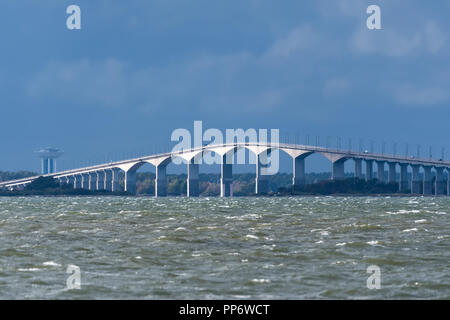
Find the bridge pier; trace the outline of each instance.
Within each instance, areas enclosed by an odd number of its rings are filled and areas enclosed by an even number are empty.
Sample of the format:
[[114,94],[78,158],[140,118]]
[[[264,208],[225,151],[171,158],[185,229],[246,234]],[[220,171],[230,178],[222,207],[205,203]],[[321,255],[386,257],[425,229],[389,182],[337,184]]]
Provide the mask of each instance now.
[[420,179],[419,173],[420,169],[420,165],[411,165],[412,169],[411,191],[412,194],[416,194],[417,195],[421,193],[421,186],[422,182]]
[[388,172],[388,183],[397,183],[396,168],[396,163],[394,162],[388,162],[389,171]]
[[292,183],[294,187],[300,187],[304,185],[305,185],[305,157],[301,156],[300,156],[293,158],[293,174]]
[[88,173],[85,173],[81,174],[82,179],[81,180],[81,184],[82,184],[81,188],[84,189],[88,190],[89,188],[89,175]]
[[60,177],[59,179],[58,177],[59,184],[62,185],[67,184],[69,183],[67,177]]
[[435,194],[436,196],[445,195],[445,189],[444,172],[444,168],[440,167],[436,167],[436,173],[435,190]]
[[89,175],[89,190],[93,191],[96,190],[97,190],[97,176],[96,172],[90,172]]
[[18,184],[10,188],[11,191],[17,190],[16,191],[24,190],[24,189],[26,185],[22,184]]
[[265,168],[266,170],[269,164],[267,152],[264,152],[256,156],[256,170],[255,189],[255,193],[260,195],[269,193],[269,186],[268,175],[265,174]]
[[367,159],[365,160],[366,166],[366,181],[369,181],[373,179],[373,160],[367,160]]
[[[116,192],[120,191],[120,187],[119,180],[120,169],[116,168],[114,168],[110,171],[112,171],[112,190],[110,191]],[[136,188],[136,184],[134,184],[134,188]]]
[[360,179],[364,178],[363,177],[362,172],[362,159],[356,158],[354,158],[355,166],[355,178]]
[[405,193],[408,192],[409,189],[408,184],[408,164],[401,163],[400,166],[400,178],[399,189],[401,193]]
[[113,170],[105,170],[104,173],[104,186],[107,191],[112,191],[113,189],[112,176],[113,178]]
[[104,190],[105,188],[105,172],[103,171],[97,171],[96,174],[96,189],[99,190]]
[[167,196],[167,181],[166,170],[167,166],[165,165],[157,165],[155,171],[156,169],[155,186],[155,197],[163,197]]
[[423,194],[426,195],[431,195],[433,194],[432,185],[432,167],[430,166],[423,166],[424,170],[423,189]]
[[78,174],[79,175],[74,175],[74,187],[75,189],[79,189],[82,188],[82,175]]
[[195,159],[193,159],[188,162],[187,169],[187,197],[198,197],[199,195],[199,164],[195,163]]
[[376,161],[377,165],[377,179],[379,183],[385,183],[385,168],[384,170],[385,165],[385,161]]
[[227,157],[226,153],[225,155],[221,156],[221,169],[220,190],[220,197],[231,197],[232,195],[232,163],[228,164],[226,163]]
[[447,195],[450,196],[450,168],[447,168]]
[[331,179],[334,180],[340,180],[345,179],[345,174],[344,167],[345,169],[344,163],[345,165],[345,159],[342,159],[332,162],[332,175]]
[[129,193],[133,195],[136,195],[136,170],[129,170],[125,172],[124,187],[124,191]]
[[75,180],[74,176],[67,176],[67,183],[73,188],[75,188]]

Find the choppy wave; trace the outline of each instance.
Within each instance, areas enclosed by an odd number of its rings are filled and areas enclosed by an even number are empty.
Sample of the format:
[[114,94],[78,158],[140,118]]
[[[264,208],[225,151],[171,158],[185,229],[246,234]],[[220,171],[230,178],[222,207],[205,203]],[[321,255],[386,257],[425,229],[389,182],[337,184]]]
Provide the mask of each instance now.
[[[301,299],[422,298],[449,299],[450,223],[447,213],[450,203],[449,198],[335,197],[232,198],[164,198],[98,197],[34,198],[0,198],[0,274],[2,281],[1,299],[29,298],[42,299],[206,299],[211,298],[236,299]],[[369,290],[366,285],[367,268],[374,264],[381,269],[382,290]],[[68,265],[79,266],[81,277],[81,290],[67,290],[66,279],[75,272]]]

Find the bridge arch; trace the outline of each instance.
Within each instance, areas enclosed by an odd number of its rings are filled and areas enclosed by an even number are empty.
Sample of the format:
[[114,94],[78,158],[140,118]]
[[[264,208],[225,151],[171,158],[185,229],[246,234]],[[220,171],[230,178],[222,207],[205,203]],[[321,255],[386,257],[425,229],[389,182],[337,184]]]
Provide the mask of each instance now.
[[128,192],[132,194],[136,194],[136,176],[137,172],[143,165],[149,164],[155,168],[155,196],[163,196],[167,195],[167,188],[166,169],[167,165],[171,163],[173,159],[173,156],[163,156],[154,158],[146,159],[140,159],[137,161],[120,165],[117,167],[124,172],[124,191]]

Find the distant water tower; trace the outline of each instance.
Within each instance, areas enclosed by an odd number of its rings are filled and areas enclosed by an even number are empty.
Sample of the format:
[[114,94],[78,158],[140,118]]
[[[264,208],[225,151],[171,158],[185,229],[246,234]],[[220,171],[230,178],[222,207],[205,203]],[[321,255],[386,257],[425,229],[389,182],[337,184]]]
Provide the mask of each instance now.
[[61,150],[54,148],[43,148],[37,151],[36,151],[41,159],[41,173],[44,174],[54,173],[56,170],[56,158],[60,157],[63,153]]

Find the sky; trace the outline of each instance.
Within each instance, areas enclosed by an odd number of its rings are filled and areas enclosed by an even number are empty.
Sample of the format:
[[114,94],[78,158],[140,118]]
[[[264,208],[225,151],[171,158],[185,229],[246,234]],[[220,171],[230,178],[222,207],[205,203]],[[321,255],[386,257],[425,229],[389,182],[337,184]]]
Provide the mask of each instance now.
[[[450,1],[376,0],[272,0],[129,0],[125,1],[91,0],[3,0],[0,6],[0,110],[1,136],[0,170],[39,170],[40,164],[34,150],[49,146],[65,150],[59,166],[69,168],[140,154],[150,154],[170,148],[170,134],[177,128],[193,129],[193,120],[202,120],[204,128],[256,128],[279,129],[282,136],[298,137],[303,144],[308,134],[311,144],[318,135],[323,143],[328,136],[332,143],[340,137],[344,147],[351,137],[354,147],[362,138],[365,150],[371,140],[378,151],[384,141],[388,152],[396,142],[398,153],[404,153],[405,143],[409,143],[410,153],[415,153],[419,144],[424,157],[432,145],[434,158],[440,157],[442,146],[450,159],[448,135],[450,115],[450,19]],[[367,7],[374,4],[381,7],[381,30],[370,30],[366,27]],[[71,3],[81,7],[81,30],[68,30],[66,9]]]

